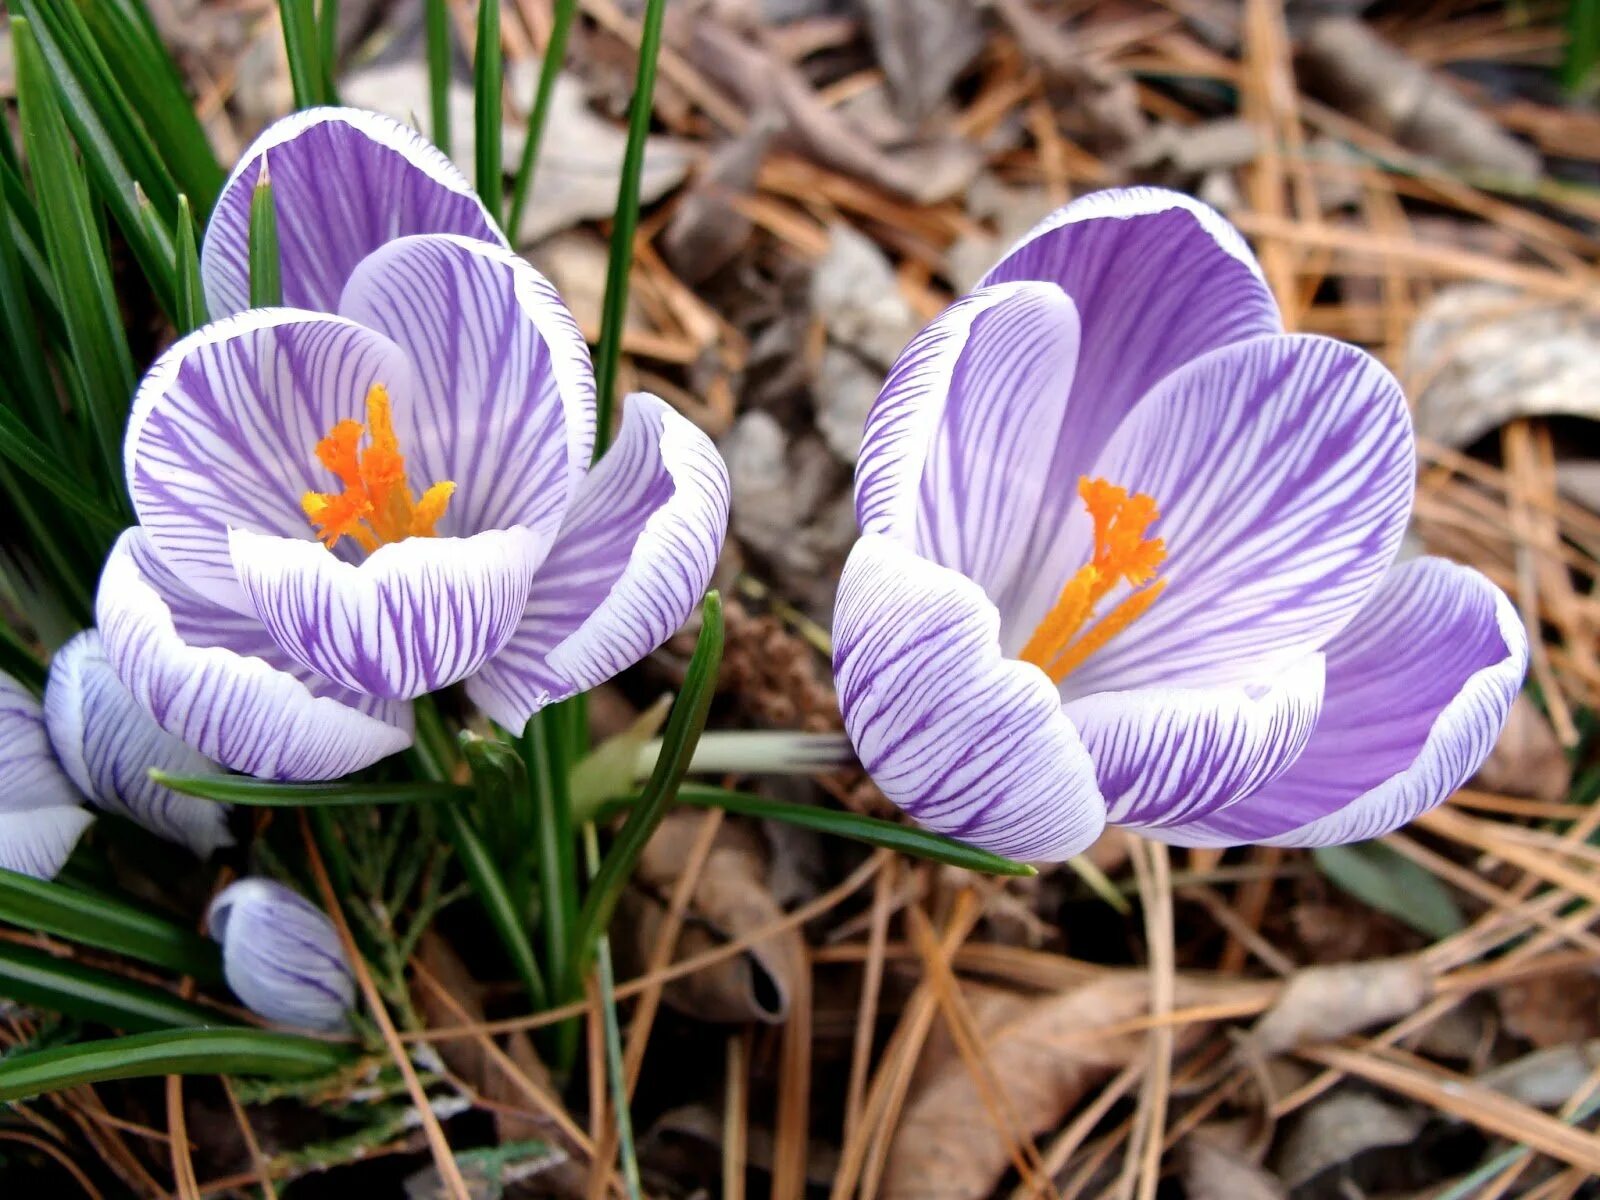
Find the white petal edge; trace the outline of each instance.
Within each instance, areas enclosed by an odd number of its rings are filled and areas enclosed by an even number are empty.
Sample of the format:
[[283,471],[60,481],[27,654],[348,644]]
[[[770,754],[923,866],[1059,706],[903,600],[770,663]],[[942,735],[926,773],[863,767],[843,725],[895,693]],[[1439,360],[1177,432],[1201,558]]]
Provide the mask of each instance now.
[[53,805],[22,811],[0,811],[0,868],[44,880],[52,879],[66,862],[78,841],[95,819],[89,810],[80,806]]
[[138,702],[161,727],[208,758],[248,775],[287,780],[323,780],[341,777],[409,747],[412,732],[359,711],[331,697],[314,695],[304,683],[260,658],[241,655],[220,646],[199,647],[188,644],[177,633],[167,604],[135,563],[129,541],[143,534],[135,529],[123,534],[106,562],[96,599],[96,615],[108,661]]

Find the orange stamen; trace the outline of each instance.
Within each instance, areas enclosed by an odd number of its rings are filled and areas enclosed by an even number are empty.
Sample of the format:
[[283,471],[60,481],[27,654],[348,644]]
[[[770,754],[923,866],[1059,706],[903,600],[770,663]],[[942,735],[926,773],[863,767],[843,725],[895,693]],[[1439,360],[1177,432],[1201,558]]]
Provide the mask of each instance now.
[[[1154,499],[1099,479],[1082,478],[1078,488],[1093,525],[1094,547],[1092,558],[1067,581],[1054,604],[1024,646],[1018,657],[1042,667],[1057,684],[1147,610],[1164,590],[1165,581],[1154,578],[1165,557],[1164,539],[1145,537],[1147,529],[1160,515]],[[1095,623],[1094,607],[1123,581],[1135,590]]]
[[[348,419],[339,421],[314,449],[318,461],[344,484],[344,491],[337,494],[309,492],[302,498],[302,509],[324,543],[332,550],[341,537],[351,537],[369,553],[379,546],[413,537],[435,537],[435,525],[443,516],[456,484],[443,481],[428,487],[419,501],[413,498],[406,476],[405,461],[394,430],[388,393],[382,384],[373,384],[366,395],[366,424]],[[360,448],[362,435],[368,436],[369,446]]]

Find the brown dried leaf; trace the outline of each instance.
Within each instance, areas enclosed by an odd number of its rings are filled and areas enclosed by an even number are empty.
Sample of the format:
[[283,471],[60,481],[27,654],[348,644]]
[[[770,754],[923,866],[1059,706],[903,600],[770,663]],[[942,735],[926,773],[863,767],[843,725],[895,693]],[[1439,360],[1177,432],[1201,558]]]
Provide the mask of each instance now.
[[1284,1200],[1288,1192],[1278,1180],[1234,1151],[1212,1141],[1203,1127],[1183,1143],[1179,1158],[1180,1173],[1188,1200]]
[[1418,958],[1405,957],[1377,961],[1308,967],[1297,972],[1289,979],[1275,1004],[1257,1022],[1242,1045],[1261,1054],[1275,1054],[1306,1040],[1329,1041],[1417,1010],[1432,994],[1432,977],[1424,963]]
[[951,86],[983,49],[983,32],[976,7],[967,0],[864,0],[863,6],[878,61],[886,76],[899,114],[913,125],[927,119],[946,97]]
[[[721,826],[695,887],[677,946],[676,959],[686,959],[781,920],[784,910],[767,889],[765,851],[759,833],[731,819]],[[789,929],[758,941],[742,954],[668,984],[662,996],[670,1005],[698,1019],[717,1022],[781,1022],[787,1014],[792,983],[804,947],[798,930]],[[630,919],[624,923],[632,960],[639,967],[648,961],[666,917],[666,907],[699,828],[703,815],[687,811],[669,814],[642,855],[628,903]]]
[[1600,981],[1589,975],[1566,974],[1536,977],[1502,986],[1495,992],[1505,1031],[1538,1047],[1547,1047],[1583,1041],[1600,1037]]
[[1555,1109],[1566,1103],[1582,1089],[1593,1072],[1600,1067],[1600,1038],[1581,1043],[1548,1047],[1504,1064],[1480,1075],[1479,1082],[1522,1103],[1545,1109]]
[[[1107,1034],[1108,1030],[1148,1013],[1150,978],[1145,972],[1112,973],[1074,990],[1033,1001],[1017,1012],[1015,997],[984,1000],[986,990],[971,993],[984,1036],[987,1060],[1007,1107],[1027,1133],[1035,1135],[1058,1125],[1090,1090],[1145,1051],[1148,1035],[1141,1031]],[[885,1200],[974,1200],[988,1195],[1009,1163],[1008,1138],[995,1124],[981,1088],[958,1056],[938,1063],[914,1088],[889,1151],[882,1194]],[[1180,1007],[1238,998],[1242,989],[1253,992],[1256,985],[1178,979],[1177,1002]],[[1190,1026],[1178,1030],[1180,1044],[1202,1027]]]
[[1425,1111],[1401,1106],[1365,1092],[1343,1089],[1311,1105],[1290,1130],[1277,1157],[1276,1168],[1283,1182],[1293,1189],[1331,1168],[1348,1164],[1359,1155],[1382,1147],[1410,1145],[1416,1139],[1428,1119]]

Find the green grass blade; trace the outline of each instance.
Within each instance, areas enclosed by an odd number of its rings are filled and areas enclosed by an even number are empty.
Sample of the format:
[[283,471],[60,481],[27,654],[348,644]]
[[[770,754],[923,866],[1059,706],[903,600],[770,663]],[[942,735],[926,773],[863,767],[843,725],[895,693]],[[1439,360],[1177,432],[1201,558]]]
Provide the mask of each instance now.
[[120,507],[127,507],[122,485],[121,438],[135,378],[118,299],[85,179],[76,161],[48,68],[28,20],[17,18],[11,25],[22,131],[36,194],[47,201],[39,209],[46,253],[66,320],[72,372],[108,489],[113,489]]
[[426,41],[430,102],[430,130],[433,141],[447,157],[451,152],[449,89],[451,74],[451,35],[446,0],[425,0]]
[[388,783],[351,783],[338,781],[298,784],[256,779],[248,776],[224,775],[185,777],[152,770],[150,776],[152,780],[181,793],[220,802],[259,807],[337,807],[408,803],[466,802],[474,795],[471,788],[443,781],[417,780]]
[[672,806],[704,726],[715,687],[724,645],[724,628],[720,595],[712,590],[702,603],[702,625],[682,688],[663,731],[663,748],[650,778],[604,858],[594,878],[577,921],[572,951],[564,977],[569,990],[585,977],[599,935],[608,927],[613,911],[649,839]]
[[182,335],[195,329],[206,323],[208,318],[196,236],[196,226],[187,194],[179,197],[179,209],[175,239],[177,288],[177,311],[174,315],[178,333]]
[[227,1024],[218,1013],[183,1000],[166,991],[20,945],[0,941],[0,996],[50,1011],[134,1032],[178,1026]]
[[475,92],[475,116],[476,188],[487,209],[498,218],[502,211],[503,194],[502,139],[503,109],[503,55],[500,32],[500,0],[480,0],[474,64]]
[[[18,9],[29,18],[61,102],[61,112],[82,154],[90,183],[115,220],[163,309],[170,315],[174,307],[173,249],[167,229],[177,210],[175,185],[72,0],[16,0]],[[141,211],[138,191],[142,190],[161,217],[149,222]]]
[[221,980],[219,952],[215,944],[190,930],[109,896],[93,894],[55,882],[0,869],[0,919],[26,928],[63,937],[85,945],[116,951],[150,964],[208,982]]
[[285,49],[291,76],[296,109],[315,107],[325,102],[325,77],[313,0],[278,0]]
[[526,914],[519,912],[511,893],[495,864],[494,857],[458,805],[443,806],[452,843],[465,874],[509,956],[534,1008],[538,1010],[549,1006],[549,992],[524,925]]
[[187,193],[201,212],[210,212],[225,177],[206,136],[177,67],[165,47],[143,0],[74,0],[104,59],[118,63],[116,79],[160,159],[172,176],[176,192]]
[[1562,65],[1562,84],[1568,92],[1575,95],[1581,95],[1593,89],[1597,83],[1597,69],[1600,65],[1600,0],[1569,0],[1567,11],[1568,38]]
[[114,536],[129,524],[128,520],[112,511],[101,498],[88,492],[67,466],[8,409],[0,406],[0,455],[66,507],[88,519],[93,526],[108,536]]
[[540,897],[540,916],[546,963],[563,964],[571,960],[573,933],[578,914],[578,886],[576,874],[577,843],[574,834],[564,746],[556,723],[545,709],[529,720],[520,743],[534,807],[535,830],[532,839]]
[[630,109],[629,129],[613,221],[599,339],[595,356],[596,394],[596,424],[594,458],[597,462],[610,444],[613,411],[635,238],[640,210],[640,186],[646,139],[649,133],[666,0],[646,0],[634,94]]
[[338,32],[340,7],[339,0],[322,0],[318,14],[319,51],[323,74],[323,97],[325,103],[338,104],[335,82],[338,64]]
[[342,1044],[256,1029],[189,1029],[160,1031],[80,1043],[17,1055],[0,1061],[0,1104],[82,1085],[118,1079],[174,1075],[256,1075],[280,1078],[312,1078],[337,1071],[355,1056],[352,1049]]
[[248,251],[250,275],[250,305],[255,308],[281,305],[282,300],[281,269],[275,206],[267,156],[263,156],[259,175],[252,194]]
[[577,7],[577,0],[556,0],[551,31],[537,83],[534,101],[530,109],[525,137],[505,228],[509,237],[515,242],[532,186],[556,80],[564,64],[570,34]]
[[[0,187],[0,338],[7,350],[7,381],[13,395],[21,396],[33,428],[58,452],[64,446],[64,435],[59,417],[59,403],[42,349],[39,330],[34,320],[18,248],[19,223],[13,221],[10,197],[6,189]],[[8,138],[0,134],[0,139],[10,143]]]
[[1033,867],[923,829],[851,813],[796,804],[709,786],[686,784],[678,790],[677,803],[783,822],[827,835],[846,838],[911,856],[993,875],[1008,876],[1030,876],[1037,873]]

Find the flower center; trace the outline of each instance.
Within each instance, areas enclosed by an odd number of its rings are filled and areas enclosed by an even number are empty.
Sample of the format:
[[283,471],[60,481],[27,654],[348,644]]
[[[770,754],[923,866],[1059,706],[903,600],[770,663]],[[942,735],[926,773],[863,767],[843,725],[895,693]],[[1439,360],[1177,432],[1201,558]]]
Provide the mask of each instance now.
[[[379,546],[413,537],[435,537],[435,524],[443,515],[456,485],[448,481],[433,483],[415,500],[406,477],[405,461],[394,430],[388,392],[382,384],[373,384],[366,395],[366,424],[350,419],[340,420],[314,448],[318,461],[345,485],[340,493],[306,492],[301,506],[321,541],[331,550],[342,537],[351,537],[369,554]],[[370,442],[364,449],[358,445],[365,434]]]
[[[1094,557],[1068,580],[1055,603],[1018,655],[1043,669],[1058,683],[1146,611],[1163,591],[1167,581],[1154,577],[1166,554],[1163,538],[1146,538],[1146,530],[1160,515],[1154,498],[1142,493],[1132,493],[1103,479],[1081,477],[1078,489],[1094,524]],[[1135,589],[1101,617],[1096,618],[1095,607],[1123,580]]]

